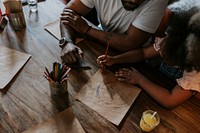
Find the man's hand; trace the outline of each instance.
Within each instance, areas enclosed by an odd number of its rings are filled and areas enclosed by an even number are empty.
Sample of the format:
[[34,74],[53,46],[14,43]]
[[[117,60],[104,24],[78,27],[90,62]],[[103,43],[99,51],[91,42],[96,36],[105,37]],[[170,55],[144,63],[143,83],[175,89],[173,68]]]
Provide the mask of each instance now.
[[74,10],[68,9],[64,9],[62,13],[61,14],[61,18],[60,16],[61,21],[64,25],[68,25],[70,26],[79,33],[82,34],[86,34],[90,27],[85,20],[81,18],[82,17],[73,11]]
[[61,54],[61,58],[64,63],[68,63],[71,64],[78,61],[80,58],[83,58],[83,53],[81,49],[75,45],[71,43],[68,43],[62,50]]

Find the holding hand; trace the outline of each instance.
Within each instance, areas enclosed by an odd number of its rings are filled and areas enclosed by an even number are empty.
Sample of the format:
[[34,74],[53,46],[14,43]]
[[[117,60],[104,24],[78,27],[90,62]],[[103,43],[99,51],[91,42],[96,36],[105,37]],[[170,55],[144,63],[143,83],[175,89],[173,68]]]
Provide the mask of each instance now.
[[132,70],[125,68],[122,69],[118,69],[120,70],[116,72],[115,75],[117,76],[119,81],[123,81],[126,82],[133,84],[140,84],[141,81],[143,81],[143,79],[147,78],[135,69],[133,67]]
[[77,13],[70,9],[64,9],[64,10],[61,14],[61,18],[60,16],[61,21],[64,25],[68,25],[70,26],[79,33],[82,34],[86,34],[91,27],[92,26],[89,26],[85,20],[79,15]]
[[102,55],[97,58],[97,63],[101,66],[103,67],[104,65],[111,66],[114,64],[114,58],[111,56],[107,56],[109,55],[105,56],[107,55]]
[[81,58],[83,58],[83,53],[81,49],[75,45],[71,43],[68,43],[62,50],[61,54],[61,58],[64,63],[69,63],[69,64],[73,63],[77,61]]

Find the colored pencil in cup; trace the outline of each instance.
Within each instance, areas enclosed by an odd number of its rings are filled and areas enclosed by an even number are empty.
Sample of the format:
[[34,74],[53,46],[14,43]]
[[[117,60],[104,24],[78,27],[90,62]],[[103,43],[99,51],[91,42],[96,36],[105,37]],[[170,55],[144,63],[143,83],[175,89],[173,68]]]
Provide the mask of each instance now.
[[53,64],[53,69],[51,73],[49,73],[49,70],[45,67],[44,75],[43,75],[48,81],[53,82],[62,83],[67,80],[68,74],[71,69],[72,68],[70,68],[64,64],[60,65],[62,64],[55,62]]

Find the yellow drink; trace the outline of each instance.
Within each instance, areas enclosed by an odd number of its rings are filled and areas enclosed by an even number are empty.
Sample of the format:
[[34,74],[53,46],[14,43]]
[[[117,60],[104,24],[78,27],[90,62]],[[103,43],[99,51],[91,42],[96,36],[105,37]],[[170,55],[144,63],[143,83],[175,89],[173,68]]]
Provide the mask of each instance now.
[[152,117],[153,113],[155,112],[151,110],[148,110],[144,112],[141,119],[140,123],[140,127],[143,131],[148,132],[150,131],[158,125],[160,121],[160,119],[158,115],[159,114],[157,114]]

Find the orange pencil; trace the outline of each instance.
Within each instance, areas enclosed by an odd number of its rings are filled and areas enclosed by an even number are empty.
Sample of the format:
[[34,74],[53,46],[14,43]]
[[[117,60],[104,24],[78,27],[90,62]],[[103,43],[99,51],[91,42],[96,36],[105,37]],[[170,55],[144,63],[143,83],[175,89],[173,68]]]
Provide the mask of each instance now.
[[108,41],[107,46],[105,53],[105,60],[107,56],[110,43]]
[[[107,47],[105,52],[105,56],[104,58],[105,60],[108,54],[109,45],[110,45],[109,41],[108,40]],[[102,64],[102,69],[103,71],[104,67]]]

